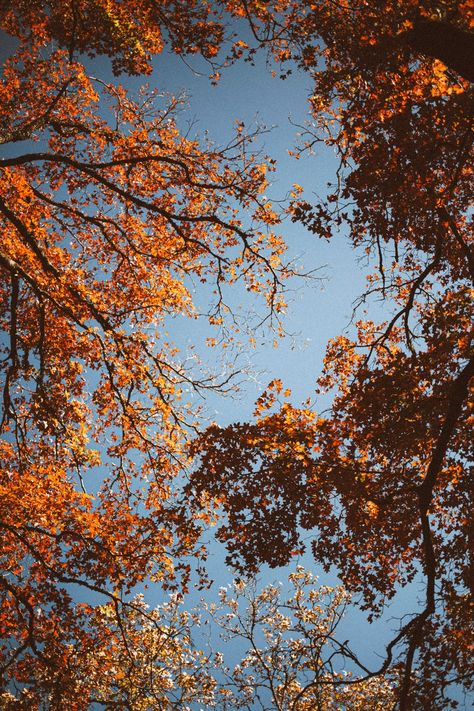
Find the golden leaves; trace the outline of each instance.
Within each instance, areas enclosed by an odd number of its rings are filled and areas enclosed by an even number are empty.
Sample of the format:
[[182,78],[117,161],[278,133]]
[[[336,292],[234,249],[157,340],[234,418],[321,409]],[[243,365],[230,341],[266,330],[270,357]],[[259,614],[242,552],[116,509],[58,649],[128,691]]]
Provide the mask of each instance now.
[[433,63],[432,70],[433,76],[432,81],[431,94],[433,97],[444,96],[449,96],[452,94],[463,94],[467,89],[467,82],[453,82],[452,78],[449,74],[448,67],[439,60],[436,59]]
[[[228,372],[221,379],[193,358],[182,355],[166,332],[177,318],[205,319],[214,331],[207,343],[224,350],[240,330],[227,302],[228,287],[242,281],[275,314],[283,308],[282,283],[288,275],[283,262],[284,242],[267,228],[279,220],[265,194],[267,167],[252,149],[253,137],[241,125],[228,149],[217,148],[181,134],[174,116],[181,102],[144,88],[135,97],[122,86],[89,76],[77,52],[110,54],[116,70],[147,71],[150,51],[162,51],[161,18],[154,3],[81,2],[72,7],[59,1],[44,8],[19,2],[1,18],[7,28],[23,37],[16,55],[7,62],[0,87],[2,140],[12,144],[12,152],[0,160],[1,217],[2,328],[6,336],[4,406],[1,428],[8,441],[0,446],[1,533],[11,582],[2,587],[1,621],[9,620],[8,636],[18,644],[18,659],[3,648],[0,656],[13,678],[28,680],[39,690],[28,702],[33,707],[54,678],[61,705],[73,709],[79,691],[86,704],[94,681],[89,651],[98,640],[93,637],[94,606],[75,605],[84,590],[107,598],[116,613],[124,597],[141,581],[154,580],[169,588],[185,588],[191,572],[190,555],[198,561],[206,555],[198,540],[202,530],[216,520],[210,506],[185,510],[176,493],[189,461],[185,440],[201,426],[201,411],[192,394],[233,389]],[[166,26],[176,51],[202,51],[212,61],[222,38],[212,7],[192,2],[169,5]],[[175,679],[183,689],[204,690],[192,668]],[[125,693],[139,683],[118,664],[114,678]],[[103,640],[113,637],[112,624],[104,624],[98,649],[104,652]],[[146,708],[154,694],[138,698],[136,708]],[[213,293],[207,314],[201,305]],[[47,42],[56,42],[67,49],[56,49]],[[115,622],[127,619],[123,609]]]
[[[129,593],[140,581],[159,580],[170,587],[186,584],[190,574],[189,555],[205,556],[198,542],[202,528],[217,522],[216,506],[227,513],[217,536],[228,544],[230,560],[247,572],[263,561],[279,566],[301,552],[300,530],[319,530],[312,547],[318,561],[333,565],[373,611],[422,570],[445,603],[465,585],[467,464],[472,457],[467,400],[470,310],[466,285],[472,274],[469,246],[469,120],[472,106],[466,85],[439,59],[430,59],[402,43],[412,29],[413,2],[366,3],[362,14],[351,3],[227,3],[226,8],[239,18],[249,13],[280,63],[295,58],[316,82],[310,104],[314,121],[303,138],[305,151],[323,141],[341,157],[337,184],[316,208],[301,199],[302,186],[294,185],[289,214],[322,238],[348,223],[353,245],[377,256],[378,274],[368,285],[373,295],[392,300],[394,312],[381,325],[367,319],[357,323],[357,335],[337,337],[329,345],[318,389],[337,390],[331,411],[322,419],[307,405],[295,408],[282,381],[274,380],[256,403],[254,423],[209,428],[186,450],[186,439],[203,425],[191,394],[233,387],[203,369],[197,358],[183,356],[164,333],[178,316],[195,320],[202,309],[197,287],[214,297],[207,316],[210,347],[226,350],[239,335],[226,295],[241,282],[276,314],[283,310],[282,283],[292,271],[283,264],[284,242],[268,230],[280,220],[265,194],[271,162],[261,162],[242,123],[227,151],[181,135],[174,114],[180,102],[143,91],[133,98],[124,87],[90,77],[79,60],[84,53],[110,55],[115,71],[147,72],[151,53],[162,50],[164,26],[174,52],[198,52],[215,63],[223,35],[219,4],[111,0],[35,3],[17,0],[2,13],[2,26],[21,40],[16,56],[7,62],[0,87],[1,140],[12,148],[0,162],[2,307],[4,399],[0,518],[8,576],[1,579],[1,621],[7,632],[2,662],[15,683],[31,687],[20,700],[30,708],[48,703],[73,709],[96,692],[108,703],[128,702],[138,709],[167,703],[170,688],[182,694],[174,704],[213,702],[213,675],[196,673],[205,660],[188,645],[188,616],[174,609],[150,616],[141,603],[129,604]],[[329,632],[313,581],[298,570],[291,582],[313,588],[304,605],[300,588],[291,603],[298,623],[311,625],[296,639],[281,642],[293,623],[278,607],[274,588],[256,598],[277,663],[301,654],[303,668],[320,673],[321,659],[307,651],[311,634]],[[324,703],[371,709],[392,696],[390,685],[375,680],[340,691],[324,684]],[[461,678],[463,648],[457,640],[459,623],[439,633],[434,617],[423,644],[452,645],[450,675]],[[317,704],[287,663],[275,698],[300,699],[302,709]],[[253,653],[233,676],[244,698],[249,689],[245,668],[265,672]],[[97,607],[73,603],[70,586],[106,597],[108,603]],[[175,490],[193,455],[201,458],[182,501]],[[431,664],[421,665],[424,703],[432,703]],[[459,26],[469,26],[466,2],[453,9]],[[230,59],[253,50],[237,39]],[[410,624],[399,638],[412,643]],[[435,601],[428,599],[426,620]],[[163,634],[167,623],[176,635]]]

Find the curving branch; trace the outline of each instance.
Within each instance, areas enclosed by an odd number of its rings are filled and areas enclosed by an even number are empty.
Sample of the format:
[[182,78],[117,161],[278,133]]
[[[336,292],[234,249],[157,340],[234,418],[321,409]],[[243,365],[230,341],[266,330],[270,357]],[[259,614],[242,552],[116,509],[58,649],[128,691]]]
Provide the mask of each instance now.
[[402,41],[415,51],[440,60],[448,67],[470,82],[474,84],[474,33],[466,31],[449,23],[424,19],[420,19],[415,22],[413,28],[401,35]]

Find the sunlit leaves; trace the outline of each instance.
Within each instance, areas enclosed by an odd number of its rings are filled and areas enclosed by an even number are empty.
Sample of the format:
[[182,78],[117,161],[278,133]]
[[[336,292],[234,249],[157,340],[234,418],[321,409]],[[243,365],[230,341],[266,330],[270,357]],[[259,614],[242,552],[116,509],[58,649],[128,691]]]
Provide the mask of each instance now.
[[[201,413],[193,395],[233,388],[232,372],[228,369],[223,376],[180,354],[168,333],[171,318],[203,319],[203,327],[222,348],[231,347],[236,321],[227,302],[230,288],[245,288],[261,300],[264,313],[277,314],[283,308],[282,285],[289,272],[283,264],[284,243],[271,229],[279,221],[266,196],[266,164],[252,152],[253,137],[240,128],[227,146],[215,146],[180,132],[176,115],[183,102],[145,87],[132,94],[119,84],[107,82],[86,71],[80,52],[109,54],[117,71],[148,72],[151,53],[161,51],[165,37],[177,52],[199,52],[211,59],[218,51],[222,29],[206,4],[106,3],[14,3],[2,13],[2,27],[21,41],[6,63],[0,85],[0,138],[11,149],[0,161],[1,305],[3,392],[1,484],[1,523],[4,576],[0,580],[5,642],[0,651],[2,670],[21,687],[41,687],[61,707],[74,708],[72,700],[83,687],[76,682],[91,643],[93,609],[77,603],[85,597],[111,602],[119,627],[123,601],[137,585],[152,580],[170,588],[186,588],[190,573],[189,555],[205,556],[198,539],[209,514],[184,507],[177,497],[178,483],[189,461],[183,443],[200,427]],[[25,694],[24,703],[33,707],[38,697]]]

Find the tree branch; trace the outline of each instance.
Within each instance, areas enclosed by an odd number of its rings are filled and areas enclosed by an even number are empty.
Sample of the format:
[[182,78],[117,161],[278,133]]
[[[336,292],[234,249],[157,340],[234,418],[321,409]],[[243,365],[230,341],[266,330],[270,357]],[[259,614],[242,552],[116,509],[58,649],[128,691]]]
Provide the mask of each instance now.
[[446,22],[442,22],[424,19],[420,19],[415,22],[414,27],[400,36],[403,42],[415,51],[440,60],[448,67],[470,82],[474,84],[474,33],[463,30]]

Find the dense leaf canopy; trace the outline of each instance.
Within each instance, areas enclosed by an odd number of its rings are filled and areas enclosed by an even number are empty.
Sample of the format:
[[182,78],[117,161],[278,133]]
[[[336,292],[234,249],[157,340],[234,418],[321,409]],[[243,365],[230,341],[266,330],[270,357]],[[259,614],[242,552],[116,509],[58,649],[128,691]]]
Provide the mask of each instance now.
[[[473,97],[469,81],[473,58],[472,16],[466,3],[296,3],[255,5],[254,31],[284,63],[292,57],[314,78],[311,116],[300,151],[317,150],[321,141],[334,148],[340,158],[337,181],[325,202],[294,201],[289,212],[319,237],[330,239],[341,225],[347,225],[353,246],[373,256],[377,266],[360,303],[382,298],[391,316],[381,324],[359,316],[356,338],[340,337],[330,342],[317,390],[335,394],[330,414],[318,417],[314,411],[276,402],[282,385],[276,381],[257,405],[255,423],[211,428],[195,447],[202,465],[194,480],[196,492],[212,493],[228,515],[218,535],[229,545],[229,559],[243,571],[256,568],[261,561],[280,566],[299,550],[301,529],[316,530],[312,546],[315,558],[327,568],[334,564],[348,587],[361,593],[367,610],[379,613],[386,601],[423,571],[426,595],[420,609],[409,617],[387,649],[382,672],[398,661],[404,669],[399,698],[400,708],[444,708],[449,680],[470,683],[472,564],[472,418],[469,393],[474,367],[472,344],[472,294],[474,270],[472,235],[472,135]],[[426,42],[421,53],[416,36],[434,26],[440,32],[448,26],[459,35],[451,57]]]
[[[472,9],[469,2],[230,1],[226,3],[87,0],[0,3],[0,27],[13,39],[0,84],[0,140],[6,149],[0,161],[0,248],[3,397],[0,487],[2,549],[0,662],[5,682],[4,708],[86,708],[95,701],[109,708],[180,708],[197,698],[215,705],[212,677],[195,675],[204,658],[190,650],[188,631],[173,608],[151,614],[130,593],[137,584],[152,580],[184,591],[192,556],[203,557],[201,529],[222,510],[225,514],[218,536],[228,544],[230,561],[247,575],[264,562],[280,566],[299,550],[301,529],[314,530],[313,555],[326,567],[335,565],[347,589],[361,594],[365,608],[375,616],[398,590],[423,574],[424,598],[388,646],[379,670],[360,669],[364,680],[344,708],[374,707],[374,692],[391,699],[393,680],[396,708],[449,708],[449,684],[469,685],[472,599],[472,420],[468,390],[474,370],[471,329],[474,258],[472,239]],[[241,282],[276,315],[283,308],[282,285],[292,271],[283,264],[284,244],[272,231],[279,219],[265,197],[268,167],[252,151],[252,140],[239,125],[233,142],[221,149],[180,132],[174,115],[180,101],[145,88],[133,96],[123,85],[91,74],[83,56],[109,55],[115,73],[143,74],[167,44],[176,54],[201,54],[217,80],[219,66],[266,48],[283,77],[299,69],[312,77],[311,117],[295,156],[328,144],[340,159],[334,186],[324,201],[313,204],[296,193],[286,212],[320,238],[330,239],[345,224],[353,245],[376,264],[361,302],[382,298],[390,315],[382,324],[360,318],[353,336],[333,339],[316,390],[334,395],[329,414],[290,404],[281,382],[273,382],[257,403],[254,422],[204,430],[189,391],[228,390],[233,380],[188,367],[167,333],[168,316],[198,317],[193,284],[211,297],[205,323],[222,332],[217,341],[225,346],[234,326],[226,292]],[[289,689],[281,708],[324,708],[344,703],[341,677],[328,668],[312,682]],[[170,671],[150,696],[139,695],[144,682],[133,658],[167,660]],[[184,498],[179,490],[191,456],[199,459]],[[268,686],[268,665],[251,659]],[[338,652],[357,664],[354,654],[342,644]],[[323,697],[318,680],[335,687]],[[164,631],[179,627],[172,644]],[[181,687],[181,698],[167,691]]]

